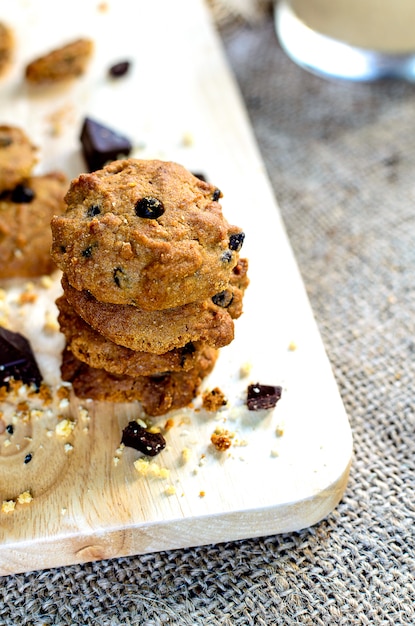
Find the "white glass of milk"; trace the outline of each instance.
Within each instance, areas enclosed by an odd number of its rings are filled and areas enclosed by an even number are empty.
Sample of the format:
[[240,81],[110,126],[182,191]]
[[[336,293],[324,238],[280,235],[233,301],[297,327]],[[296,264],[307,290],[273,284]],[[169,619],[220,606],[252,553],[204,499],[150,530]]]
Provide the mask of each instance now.
[[275,21],[276,31],[283,49],[300,66],[320,75],[359,81],[370,81],[387,78],[402,78],[410,81],[415,80],[415,0],[276,0],[275,9]]

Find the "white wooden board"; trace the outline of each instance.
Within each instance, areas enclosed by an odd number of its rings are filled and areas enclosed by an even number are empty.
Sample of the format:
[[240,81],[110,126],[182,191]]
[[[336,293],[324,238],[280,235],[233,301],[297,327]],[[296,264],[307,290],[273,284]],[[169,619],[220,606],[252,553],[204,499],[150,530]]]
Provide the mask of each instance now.
[[[202,388],[221,387],[229,404],[216,414],[198,410],[199,398],[194,407],[170,414],[175,424],[166,434],[168,446],[154,461],[169,472],[169,477],[141,476],[132,464],[141,455],[131,448],[117,453],[122,429],[131,418],[143,417],[138,404],[118,405],[71,400],[69,408],[59,407],[28,419],[14,418],[14,435],[0,434],[0,503],[29,490],[34,500],[0,516],[0,575],[101,559],[292,531],[317,523],[337,505],[346,487],[352,452],[350,428],[244,108],[205,7],[199,0],[106,1],[74,0],[70,3],[52,3],[45,0],[0,0],[0,18],[15,29],[16,55],[11,70],[1,81],[0,122],[20,125],[40,148],[39,173],[60,168],[71,178],[84,170],[78,137],[85,114],[126,133],[135,143],[134,157],[172,159],[195,171],[202,172],[225,193],[222,204],[227,221],[240,225],[246,233],[243,255],[249,258],[251,284],[246,292],[244,314],[236,323],[236,340],[222,351],[218,363]],[[53,390],[59,385],[59,362],[63,339],[59,332],[45,332],[45,319],[56,319],[55,297],[61,292],[58,273],[49,287],[34,280],[35,303],[20,304],[20,294],[28,289],[27,281],[7,286],[0,311],[14,329],[24,333],[31,341],[44,377]],[[35,92],[26,88],[22,79],[24,64],[35,56],[76,37],[87,35],[95,41],[95,56],[87,74],[68,86]],[[282,398],[273,411],[249,412],[245,406],[245,390],[251,381],[283,386]],[[234,442],[227,453],[216,452],[209,442],[212,433],[218,425],[235,433]],[[105,72],[112,63],[126,59],[134,60],[131,73],[119,81],[109,81]],[[75,428],[67,439],[57,436],[54,428],[63,415],[75,420]],[[13,420],[13,406],[3,402],[4,421]],[[151,420],[152,425],[165,426],[165,417]],[[29,451],[33,456],[30,464],[22,462]]]

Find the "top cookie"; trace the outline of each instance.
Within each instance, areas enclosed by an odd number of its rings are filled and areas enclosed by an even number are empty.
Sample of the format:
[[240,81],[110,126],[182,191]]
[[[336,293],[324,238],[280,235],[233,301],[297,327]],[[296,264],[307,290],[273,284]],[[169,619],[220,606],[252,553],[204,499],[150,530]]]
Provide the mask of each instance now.
[[223,216],[221,206],[218,201],[222,193],[212,185],[195,177],[183,167],[175,163],[153,160],[126,159],[114,162],[100,170],[87,174],[82,174],[72,182],[66,197],[67,209],[64,215],[54,217],[51,222],[53,242],[51,252],[56,264],[66,275],[68,281],[76,290],[88,290],[98,301],[116,304],[132,304],[144,310],[163,310],[206,299],[226,288],[238,258],[244,235],[238,227],[229,225]]

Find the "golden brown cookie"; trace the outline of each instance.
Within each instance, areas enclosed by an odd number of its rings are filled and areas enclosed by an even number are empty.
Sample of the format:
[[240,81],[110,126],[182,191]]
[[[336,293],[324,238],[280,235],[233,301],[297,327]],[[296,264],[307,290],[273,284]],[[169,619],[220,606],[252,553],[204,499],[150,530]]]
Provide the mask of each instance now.
[[17,127],[6,125],[0,125],[0,192],[13,189],[18,184],[31,175],[33,168],[37,161],[37,150],[26,135],[24,131]]
[[144,410],[148,415],[155,416],[162,415],[171,410],[181,408],[189,405],[196,395],[203,378],[209,374],[213,367],[217,357],[217,351],[211,348],[206,347],[200,355],[194,368],[186,372],[174,372],[159,376],[139,377],[116,376],[101,369],[94,369],[76,359],[69,350],[64,350],[61,371],[63,380],[71,382],[75,393],[79,398],[84,399],[88,398],[99,401],[122,402],[140,401]]
[[67,210],[64,215],[53,219],[51,223],[53,236],[52,255],[57,265],[66,275],[69,283],[79,291],[88,290],[97,300],[115,304],[134,305],[143,310],[152,311],[177,307],[209,298],[227,288],[233,267],[237,262],[244,235],[238,227],[229,225],[223,215],[219,199],[222,193],[212,185],[199,179],[176,163],[153,160],[126,159],[114,162],[100,170],[87,174],[82,174],[72,182],[66,197]]
[[25,77],[28,82],[32,84],[41,85],[59,82],[80,76],[85,72],[93,52],[93,42],[89,39],[85,38],[81,38],[49,52],[35,59],[26,66],[25,73]]
[[51,273],[56,267],[50,255],[51,238],[50,225],[51,216],[64,210],[64,203],[63,199],[67,188],[67,178],[61,173],[55,172],[42,176],[29,178],[25,183],[16,187],[11,192],[3,192],[0,198],[0,279],[5,279],[19,277],[33,277]]
[[65,275],[62,278],[62,284],[66,298],[78,314],[94,329],[113,342],[134,350],[162,354],[191,342],[199,341],[216,348],[228,345],[234,338],[234,320],[242,313],[242,300],[245,289],[248,283],[246,259],[240,259],[232,272],[229,284],[225,290],[217,294],[211,299],[161,311],[144,311],[129,305],[119,305],[98,302],[88,291],[78,291],[69,284]]
[[14,39],[13,34],[10,28],[4,24],[5,23],[0,22],[0,76],[2,76],[7,70],[10,65],[14,48]]
[[77,359],[94,368],[101,369],[120,376],[126,375],[131,376],[147,376],[172,371],[188,371],[194,366],[201,352],[205,348],[199,343],[189,343],[181,348],[177,348],[161,355],[136,351],[116,344],[106,339],[91,327],[80,317],[76,313],[65,297],[61,296],[56,302],[59,310],[58,320],[61,332],[65,335],[67,347]]

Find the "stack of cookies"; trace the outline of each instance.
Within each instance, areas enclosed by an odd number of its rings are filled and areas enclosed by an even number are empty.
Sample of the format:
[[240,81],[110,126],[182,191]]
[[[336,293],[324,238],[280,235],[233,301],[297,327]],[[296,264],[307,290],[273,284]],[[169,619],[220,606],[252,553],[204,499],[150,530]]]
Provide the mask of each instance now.
[[57,300],[60,327],[66,339],[62,365],[62,378],[71,382],[77,397],[118,402],[139,400],[148,415],[158,415],[188,405],[195,396],[202,380],[213,368],[219,348],[230,343],[234,336],[234,320],[241,315],[243,294],[248,284],[246,259],[238,258],[244,235],[239,228],[229,225],[223,216],[219,200],[222,194],[217,188],[195,176],[176,163],[153,160],[126,159],[113,162],[102,169],[73,179],[65,199],[67,206],[65,214],[52,218],[52,256],[62,273],[63,295]]
[[37,160],[37,150],[23,130],[14,126],[0,125],[0,279],[34,277],[50,273],[56,268],[50,255],[51,237],[49,224],[52,216],[63,213],[65,206],[63,199],[68,185],[66,177],[61,172],[53,172],[40,176],[34,176],[32,172]]

